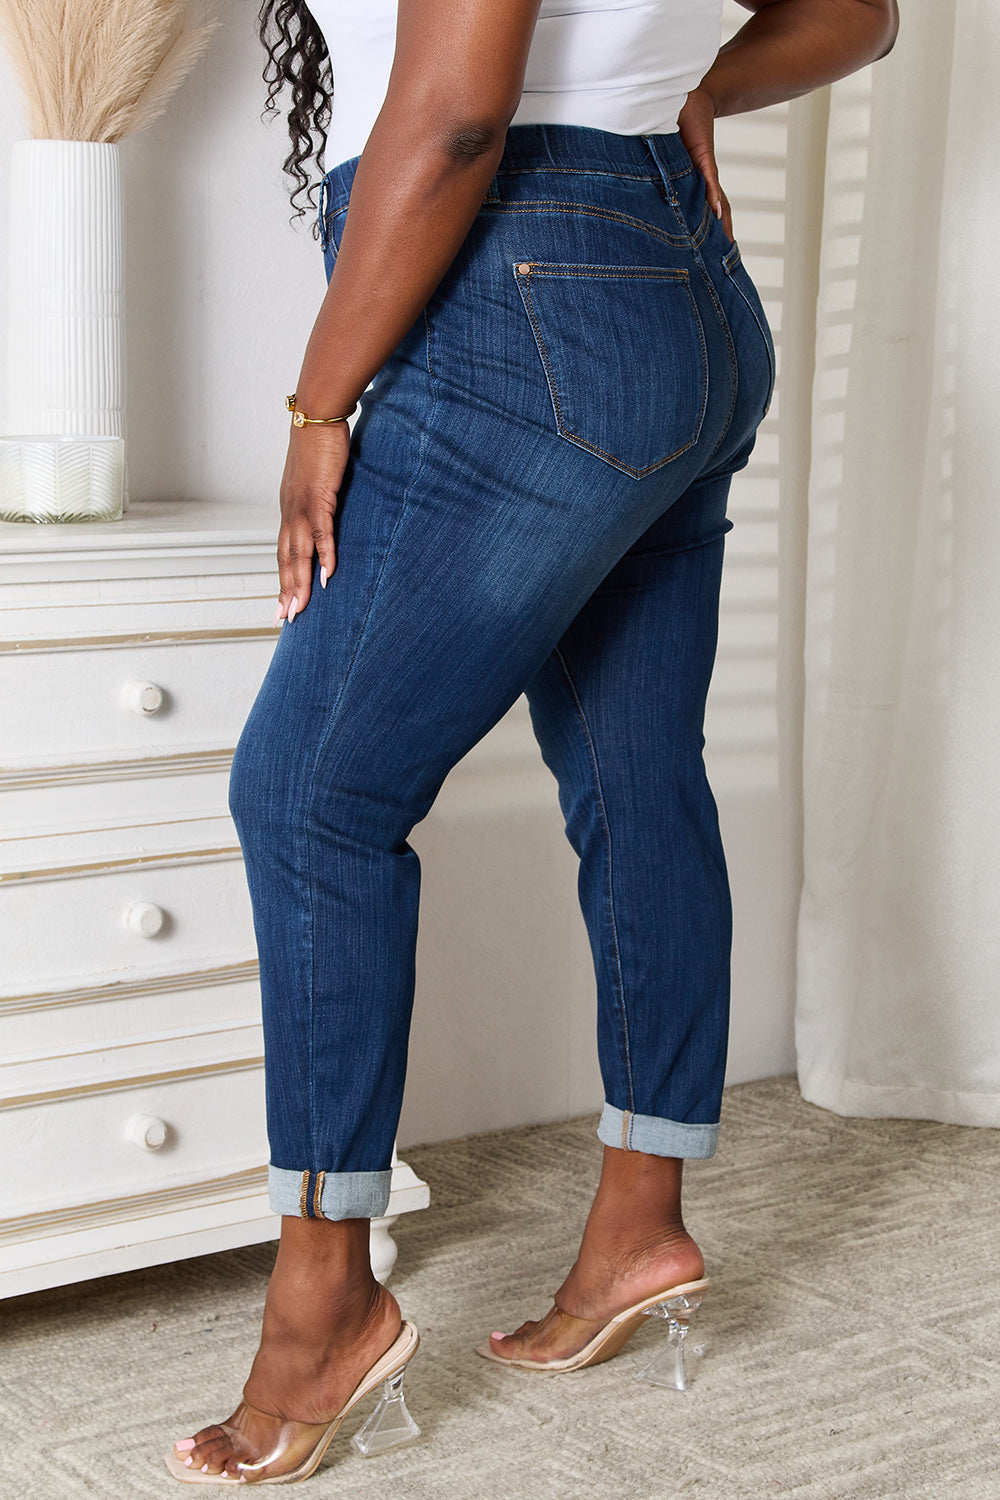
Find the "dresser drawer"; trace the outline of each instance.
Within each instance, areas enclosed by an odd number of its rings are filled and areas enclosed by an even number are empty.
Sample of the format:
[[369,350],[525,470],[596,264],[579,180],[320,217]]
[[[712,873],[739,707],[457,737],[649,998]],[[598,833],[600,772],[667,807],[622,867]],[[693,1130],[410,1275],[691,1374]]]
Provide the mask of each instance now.
[[193,640],[166,639],[149,641],[129,638],[84,649],[48,650],[33,646],[0,655],[0,694],[6,708],[0,724],[0,766],[64,763],[85,765],[94,761],[154,757],[183,749],[231,749],[235,744],[273,652],[276,636],[272,630],[247,629],[241,632],[210,631]]
[[[231,821],[221,818],[206,821],[218,829],[217,842],[127,855],[103,853],[91,862],[7,871],[0,892],[0,926],[3,932],[3,961],[0,994],[16,995],[74,983],[86,975],[88,984],[128,981],[175,971],[209,969],[253,958],[255,950],[250,904],[241,857]],[[22,855],[29,840],[18,845]]]
[[[226,797],[230,758],[280,634],[270,626],[275,598],[275,508],[241,503],[137,502],[120,522],[71,527],[0,526],[0,1298],[274,1238],[280,1225],[266,1198],[267,1145],[259,994],[249,897]],[[424,1207],[428,1190],[400,1163],[393,1175],[392,1214]],[[372,1244],[375,1261],[387,1275],[394,1257],[384,1226]]]
[[150,1076],[82,1082],[54,1090],[39,1089],[0,1097],[0,1156],[4,1162],[4,1219],[91,1204],[100,1200],[163,1193],[162,1209],[197,1198],[199,1185],[207,1190],[217,1179],[266,1164],[268,1157],[264,1109],[263,1067],[258,1056],[212,1061]]
[[249,1025],[259,1028],[261,1008],[255,961],[249,960],[197,970],[174,969],[154,976],[140,974],[129,979],[117,975],[103,984],[89,982],[89,976],[79,976],[74,982],[46,988],[44,984],[0,994],[0,1081],[0,1094],[11,1092],[14,1071],[37,1063],[30,1082],[33,1088],[36,1074],[44,1081],[67,1081],[63,1071],[55,1072],[52,1059],[64,1055],[83,1057],[100,1049],[103,1066],[108,1065],[107,1052],[112,1045],[122,1061],[112,1070],[123,1075],[147,1070],[128,1058],[151,1038],[189,1036],[198,1039],[208,1030],[228,1030]]

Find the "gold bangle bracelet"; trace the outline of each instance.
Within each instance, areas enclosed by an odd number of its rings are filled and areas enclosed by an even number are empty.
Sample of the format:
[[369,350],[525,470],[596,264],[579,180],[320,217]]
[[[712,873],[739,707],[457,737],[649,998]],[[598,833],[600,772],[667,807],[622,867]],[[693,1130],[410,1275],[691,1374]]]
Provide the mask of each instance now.
[[346,422],[356,409],[357,402],[346,415],[325,419],[311,417],[296,409],[296,396],[293,394],[286,397],[286,409],[292,413],[292,424],[297,427],[302,427],[307,424],[318,425],[328,425]]

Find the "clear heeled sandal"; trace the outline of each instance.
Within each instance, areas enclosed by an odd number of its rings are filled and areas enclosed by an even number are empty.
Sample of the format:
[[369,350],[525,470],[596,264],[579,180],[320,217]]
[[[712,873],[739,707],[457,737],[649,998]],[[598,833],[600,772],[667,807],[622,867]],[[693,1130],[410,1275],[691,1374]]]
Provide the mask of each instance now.
[[[316,1470],[343,1420],[364,1398],[381,1385],[382,1389],[375,1410],[351,1440],[363,1456],[372,1456],[419,1436],[419,1429],[406,1407],[402,1387],[405,1370],[420,1341],[415,1325],[405,1320],[395,1341],[363,1377],[340,1411],[327,1422],[313,1423],[283,1421],[269,1453],[251,1462],[237,1462],[238,1474],[204,1472],[187,1464],[174,1448],[163,1456],[170,1475],[182,1483],[246,1484],[291,1483],[307,1478]],[[230,1422],[217,1425],[240,1440],[242,1418],[269,1418],[243,1400]]]
[[668,1332],[666,1343],[638,1373],[635,1378],[658,1386],[684,1391],[690,1387],[696,1365],[704,1353],[704,1343],[692,1343],[690,1336],[690,1322],[700,1308],[704,1291],[690,1291],[666,1299],[644,1309],[644,1316],[664,1318],[667,1322]]
[[505,1358],[489,1342],[478,1347],[477,1353],[493,1362],[519,1369],[551,1373],[563,1373],[582,1369],[609,1359],[622,1349],[647,1316],[663,1317],[668,1323],[667,1347],[648,1364],[638,1377],[656,1384],[683,1390],[690,1384],[692,1370],[704,1347],[689,1343],[689,1324],[701,1304],[709,1284],[707,1277],[661,1291],[624,1310],[599,1328],[585,1345],[573,1355],[547,1361]]
[[366,1422],[353,1436],[351,1442],[362,1456],[369,1457],[417,1437],[420,1430],[407,1409],[402,1388],[405,1370],[401,1370],[384,1382],[379,1402]]

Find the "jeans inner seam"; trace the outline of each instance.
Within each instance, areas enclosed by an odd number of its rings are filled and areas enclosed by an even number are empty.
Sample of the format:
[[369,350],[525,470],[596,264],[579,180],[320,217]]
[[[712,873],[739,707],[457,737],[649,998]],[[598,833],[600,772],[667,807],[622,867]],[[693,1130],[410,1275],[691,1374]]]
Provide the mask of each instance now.
[[607,902],[612,934],[614,956],[625,1057],[625,1069],[629,1095],[630,1110],[634,1111],[635,1106],[627,1012],[613,892],[612,843],[596,748],[584,708],[562,650],[557,646],[554,651],[569,687],[588,748],[596,789],[598,806],[604,831],[607,862]]

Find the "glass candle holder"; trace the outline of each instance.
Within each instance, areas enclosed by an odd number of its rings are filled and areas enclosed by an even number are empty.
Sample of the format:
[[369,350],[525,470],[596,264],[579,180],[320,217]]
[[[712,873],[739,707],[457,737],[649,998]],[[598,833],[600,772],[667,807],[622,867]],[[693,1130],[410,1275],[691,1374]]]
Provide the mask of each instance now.
[[39,435],[0,437],[0,520],[21,522],[54,523],[118,520],[123,513],[125,442],[121,436]]

